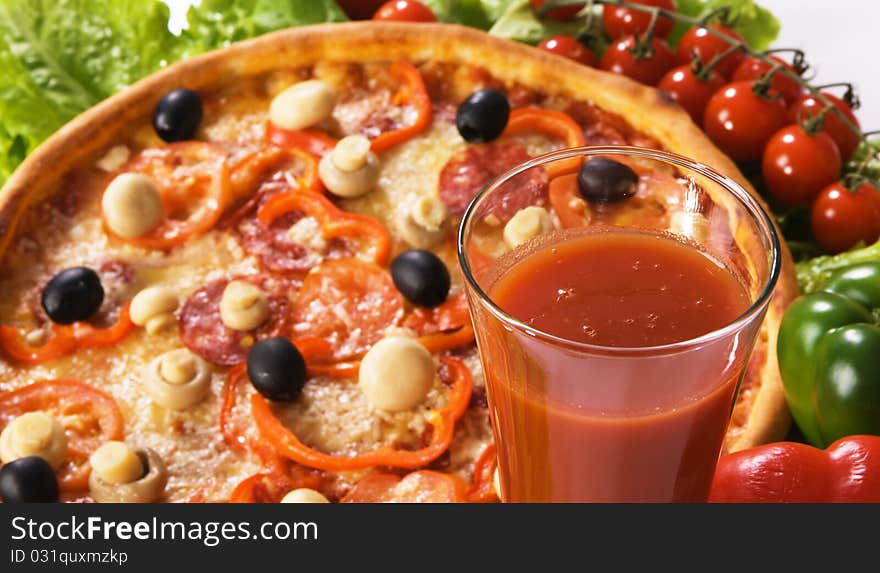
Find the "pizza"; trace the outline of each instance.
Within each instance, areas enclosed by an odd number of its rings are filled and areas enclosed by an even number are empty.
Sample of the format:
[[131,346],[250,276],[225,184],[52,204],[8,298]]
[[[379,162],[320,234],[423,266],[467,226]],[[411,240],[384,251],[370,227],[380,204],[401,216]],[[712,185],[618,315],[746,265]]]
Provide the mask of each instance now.
[[[682,110],[650,88],[464,27],[437,24],[349,23],[285,30],[173,65],[76,118],[35,152],[8,181],[0,196],[0,455],[5,464],[36,454],[54,473],[62,501],[493,501],[494,449],[484,386],[455,254],[455,229],[468,202],[487,181],[531,157],[566,146],[631,145],[668,150],[713,166],[751,189],[733,163],[712,145]],[[797,289],[790,258],[785,252],[784,269],[735,406],[724,450],[732,451],[783,437],[789,422],[776,365],[775,337],[781,315]],[[641,170],[634,218],[670,218],[680,208],[685,187],[674,173]],[[511,110],[502,126],[477,112],[470,127],[458,124],[459,108],[479,92],[506,100]],[[539,200],[548,196],[549,181],[538,178],[525,186]],[[555,225],[572,216],[546,200]],[[516,213],[516,205],[502,205],[497,214],[502,224]]]

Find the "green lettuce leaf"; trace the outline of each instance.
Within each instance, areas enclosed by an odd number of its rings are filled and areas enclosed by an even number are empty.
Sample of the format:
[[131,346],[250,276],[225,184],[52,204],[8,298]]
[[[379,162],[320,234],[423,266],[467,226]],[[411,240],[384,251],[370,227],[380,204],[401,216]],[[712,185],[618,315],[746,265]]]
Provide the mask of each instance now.
[[537,45],[542,39],[558,34],[579,35],[584,26],[584,21],[577,19],[567,22],[562,22],[551,19],[539,19],[528,0],[516,0],[509,2],[505,2],[506,6],[489,30],[490,34],[504,38]]
[[320,23],[342,21],[346,19],[345,14],[333,0],[203,0],[199,6],[191,7],[187,15],[188,27],[182,32],[180,40],[184,47],[183,55],[188,56],[226,46],[234,42],[255,37],[269,32],[293,26]]
[[[778,36],[780,29],[780,24],[770,11],[760,6],[752,0],[677,0],[677,10],[684,14],[695,17],[702,17],[717,9],[725,6],[729,8],[730,19],[734,22],[733,29],[743,36],[747,43],[752,49],[761,50],[767,49]],[[671,44],[676,46],[678,41],[687,30],[689,26],[678,24],[669,39]]]
[[174,57],[174,37],[167,32],[168,8],[158,1],[119,2],[112,0],[0,0],[0,104],[0,183],[5,180],[27,153],[77,114],[161,66],[167,58]]

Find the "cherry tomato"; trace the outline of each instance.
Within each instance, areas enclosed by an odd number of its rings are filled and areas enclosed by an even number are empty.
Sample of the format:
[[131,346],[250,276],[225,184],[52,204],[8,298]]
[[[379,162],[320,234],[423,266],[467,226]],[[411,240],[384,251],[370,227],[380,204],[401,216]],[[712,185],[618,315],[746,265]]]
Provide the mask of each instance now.
[[338,3],[349,18],[353,20],[368,20],[384,2],[386,0],[338,0]]
[[[830,111],[825,115],[823,131],[829,135],[837,143],[843,162],[848,161],[859,145],[860,137],[847,127],[835,113]],[[805,94],[789,108],[789,120],[793,123],[799,123],[819,114],[826,106],[810,94]],[[822,92],[822,95],[826,98],[850,120],[856,127],[860,127],[859,122],[850,106],[842,99],[830,93]]]
[[699,124],[702,120],[706,106],[711,97],[726,83],[723,77],[714,70],[710,70],[705,79],[699,77],[694,73],[690,64],[683,64],[672,69],[661,79],[657,87],[666,93],[684,109],[690,114],[695,123]]
[[568,35],[556,35],[542,41],[538,46],[542,50],[571,59],[588,66],[595,67],[597,60],[595,54],[588,49],[575,38]]
[[674,54],[666,42],[658,38],[652,38],[651,43],[653,54],[638,60],[632,50],[636,47],[636,37],[628,36],[619,40],[608,49],[603,56],[600,63],[601,69],[629,77],[647,85],[655,85],[676,63]]
[[[755,57],[749,56],[744,58],[735,71],[731,81],[744,81],[755,80],[770,71],[772,66]],[[790,105],[800,97],[803,91],[802,87],[794,80],[784,75],[780,72],[776,72],[771,81],[771,87],[780,94],[786,104]],[[796,70],[789,64],[776,56],[769,56],[773,60],[781,64],[786,69],[792,73],[797,74]]]
[[826,134],[821,132],[814,134],[809,133],[800,125],[795,124],[784,128],[775,134],[768,142],[764,150],[762,165],[762,173],[768,189],[775,198],[785,204],[794,204],[809,205],[823,188],[838,178],[842,164],[840,154],[834,141]]
[[734,82],[724,86],[711,97],[704,112],[703,123],[704,130],[709,137],[719,148],[736,161],[747,162],[761,158],[765,144],[786,122],[786,109],[781,99],[771,93],[768,97],[754,94],[752,82]]
[[382,5],[373,16],[373,20],[395,21],[418,22],[436,22],[437,20],[433,12],[425,5],[415,0],[391,0]]
[[[606,32],[613,40],[624,36],[644,33],[648,29],[651,19],[651,13],[606,4],[603,8],[603,24]],[[662,38],[668,37],[674,26],[674,22],[668,17],[659,17],[654,29],[655,36]],[[637,0],[632,3],[674,11],[676,7],[675,0]]]
[[[683,64],[692,62],[695,53],[703,64],[707,64],[717,56],[730,49],[730,44],[712,34],[704,27],[690,29],[682,38],[679,44],[677,52],[678,61]],[[740,50],[729,55],[719,62],[715,68],[723,77],[730,78],[745,56]],[[709,24],[709,28],[727,35],[733,39],[744,42],[744,40],[740,35],[729,28],[718,24]]]
[[[584,5],[583,3],[569,6],[563,6],[549,10],[546,15],[547,18],[559,21],[566,21],[574,19],[577,14],[583,9]],[[530,0],[532,7],[536,11],[543,7],[547,0]]]
[[829,253],[839,253],[851,248],[860,242],[869,245],[877,241],[880,236],[880,190],[865,182],[854,191],[850,191],[840,182],[835,182],[823,189],[819,194],[812,206],[811,217],[812,232],[817,243]]

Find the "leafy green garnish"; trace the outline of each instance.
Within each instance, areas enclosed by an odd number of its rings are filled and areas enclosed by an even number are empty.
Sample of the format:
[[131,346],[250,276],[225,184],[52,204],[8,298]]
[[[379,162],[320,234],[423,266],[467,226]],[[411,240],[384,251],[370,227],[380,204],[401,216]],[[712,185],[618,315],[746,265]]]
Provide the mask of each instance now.
[[0,0],[0,111],[0,177],[4,180],[32,149],[77,114],[161,66],[166,58],[174,57],[174,37],[167,32],[168,7],[157,1],[118,2],[113,0]]
[[76,115],[138,80],[179,59],[224,46],[232,42],[289,26],[343,20],[345,16],[333,0],[202,0],[201,6],[190,8],[188,15],[190,28],[178,38],[168,31],[169,9],[159,0],[0,0],[0,161],[0,185],[4,182],[20,162],[39,144]]
[[269,32],[292,26],[327,22],[344,21],[346,17],[334,0],[203,0],[199,6],[190,8],[187,15],[188,27],[182,32],[180,40],[184,47],[184,55],[191,55],[227,46],[234,42],[255,37]]
[[[780,29],[780,24],[770,11],[760,6],[752,0],[677,0],[677,10],[682,13],[694,17],[702,17],[720,8],[728,7],[729,21],[733,22],[733,29],[741,35],[752,49],[759,50],[766,50],[778,36]],[[689,26],[678,24],[669,39],[671,44],[676,45]]]

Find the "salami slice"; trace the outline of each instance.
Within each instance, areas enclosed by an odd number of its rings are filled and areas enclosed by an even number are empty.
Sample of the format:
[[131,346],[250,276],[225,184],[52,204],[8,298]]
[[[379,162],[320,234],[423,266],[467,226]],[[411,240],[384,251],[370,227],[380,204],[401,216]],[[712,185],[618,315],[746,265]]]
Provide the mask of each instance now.
[[346,241],[340,238],[324,239],[319,223],[312,217],[306,217],[300,212],[291,212],[280,217],[267,226],[261,223],[254,217],[244,219],[238,227],[244,249],[258,259],[263,268],[278,273],[305,273],[325,260],[352,257],[353,253]]
[[[440,197],[452,214],[461,215],[478,191],[496,177],[531,158],[524,147],[514,142],[496,142],[490,144],[470,146],[452,157],[440,172],[438,185]],[[546,173],[541,169],[531,169],[514,178],[497,191],[492,204],[488,205],[488,210],[503,220],[508,219],[519,210],[528,206],[545,204],[548,184]]]
[[291,327],[291,314],[292,304],[288,294],[298,286],[289,280],[268,274],[236,277],[235,280],[245,280],[258,286],[266,293],[268,300],[269,316],[266,322],[255,330],[245,332],[232,330],[225,326],[220,317],[219,304],[225,288],[232,278],[220,279],[206,285],[191,295],[181,310],[179,322],[181,340],[186,347],[209,362],[219,366],[230,366],[241,362],[246,356],[249,348],[255,341],[281,335],[289,335]]

